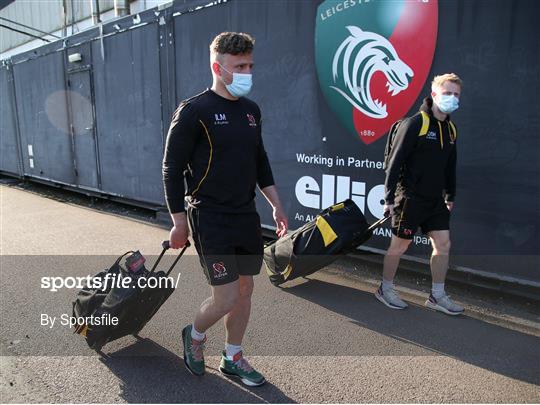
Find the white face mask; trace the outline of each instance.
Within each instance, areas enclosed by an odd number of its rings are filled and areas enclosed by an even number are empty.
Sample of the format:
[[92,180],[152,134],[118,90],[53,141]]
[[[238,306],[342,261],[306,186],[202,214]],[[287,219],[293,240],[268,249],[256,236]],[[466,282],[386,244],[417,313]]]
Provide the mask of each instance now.
[[459,99],[453,95],[440,95],[439,100],[435,102],[440,111],[446,114],[449,114],[453,112],[458,109],[459,105]]
[[247,95],[250,91],[252,87],[252,74],[232,73],[226,69],[220,64],[221,68],[232,75],[233,79],[231,84],[227,84],[221,79],[225,85],[226,88],[230,94],[234,97],[241,97]]

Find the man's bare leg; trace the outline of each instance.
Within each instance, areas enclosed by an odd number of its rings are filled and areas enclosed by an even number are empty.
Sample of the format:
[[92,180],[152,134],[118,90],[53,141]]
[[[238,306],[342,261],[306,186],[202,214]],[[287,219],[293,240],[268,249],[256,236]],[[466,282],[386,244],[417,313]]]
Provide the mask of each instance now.
[[383,267],[383,279],[389,282],[392,282],[394,278],[398,268],[401,256],[405,253],[412,240],[400,238],[394,235],[392,235],[391,243],[384,258]]
[[432,281],[435,283],[444,283],[448,268],[450,246],[451,246],[449,230],[429,231],[428,236],[430,237],[433,248],[433,250],[430,262],[432,275]]
[[224,285],[216,286],[211,286],[212,296],[203,301],[195,317],[195,320],[193,324],[196,330],[201,333],[205,332],[212,326],[233,309],[239,297],[239,290],[240,280],[235,281]]
[[251,299],[254,284],[252,276],[240,276],[239,283],[239,295],[235,305],[230,312],[225,315],[224,321],[226,332],[226,342],[227,344],[240,346],[242,342],[249,319],[251,306]]
[[203,301],[196,315],[193,325],[187,325],[182,332],[182,337],[184,349],[184,361],[189,371],[194,374],[200,376],[204,374],[205,370],[204,354],[203,356],[205,337],[205,332],[220,319],[233,309],[239,296],[239,280],[223,285],[211,287],[212,292],[212,296]]
[[239,285],[239,296],[234,307],[224,318],[224,322],[226,330],[226,338],[225,351],[221,359],[220,366],[221,373],[229,377],[239,378],[246,386],[258,386],[264,384],[266,380],[263,375],[253,368],[244,357],[241,344],[243,339],[250,316],[251,304],[251,298],[253,291],[253,276],[240,276]]
[[426,301],[425,305],[430,308],[443,312],[450,315],[458,315],[464,311],[463,307],[455,303],[446,295],[444,285],[448,269],[449,260],[450,242],[450,234],[448,230],[430,231],[428,234],[431,240],[433,250],[430,263],[432,275],[432,287],[430,296]]
[[394,309],[404,309],[408,306],[397,294],[394,288],[393,281],[398,268],[401,256],[407,249],[411,242],[411,240],[400,238],[394,235],[392,237],[390,246],[384,258],[383,267],[383,279],[381,285],[374,295],[377,299],[388,307]]

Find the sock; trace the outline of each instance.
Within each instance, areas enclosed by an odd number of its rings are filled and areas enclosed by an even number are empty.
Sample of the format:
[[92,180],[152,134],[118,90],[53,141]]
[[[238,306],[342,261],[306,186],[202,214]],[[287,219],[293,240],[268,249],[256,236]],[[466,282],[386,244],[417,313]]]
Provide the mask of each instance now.
[[444,296],[445,293],[444,288],[444,283],[432,283],[432,288],[431,292],[434,298],[437,299],[438,299]]
[[201,333],[196,330],[193,324],[192,323],[191,335],[192,339],[194,339],[200,341],[204,340],[206,336],[206,334],[205,333]]
[[382,290],[384,291],[388,291],[388,290],[393,288],[393,280],[390,281],[386,280],[383,277],[382,282]]
[[225,345],[225,349],[226,355],[230,361],[231,359],[238,353],[242,351],[242,347],[239,345],[233,345],[226,343]]

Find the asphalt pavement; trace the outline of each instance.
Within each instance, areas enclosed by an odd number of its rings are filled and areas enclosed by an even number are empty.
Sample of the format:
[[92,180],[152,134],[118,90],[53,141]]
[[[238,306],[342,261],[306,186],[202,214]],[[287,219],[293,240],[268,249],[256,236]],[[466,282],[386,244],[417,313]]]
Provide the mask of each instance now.
[[[501,322],[488,322],[477,316],[450,317],[424,308],[419,300],[411,300],[411,306],[405,311],[391,311],[374,299],[371,285],[329,269],[279,288],[272,286],[263,271],[256,279],[251,322],[243,344],[246,357],[267,377],[268,383],[260,388],[247,388],[220,375],[218,369],[224,336],[222,323],[215,325],[208,333],[206,376],[194,377],[185,370],[182,359],[181,328],[190,322],[199,303],[210,293],[194,251],[190,248],[172,275],[178,282],[178,288],[137,338],[129,336],[107,344],[102,356],[89,349],[84,340],[60,322],[63,314],[69,314],[77,288],[61,288],[54,292],[42,287],[44,277],[81,277],[94,274],[111,265],[116,257],[128,250],[139,249],[152,263],[169,233],[160,227],[120,215],[58,201],[12,187],[0,185],[1,206],[0,335],[1,363],[0,402],[105,403],[127,402],[148,403],[222,402],[227,403],[356,402],[540,402],[540,340],[534,327],[526,333]],[[44,324],[44,315],[57,318],[55,324]],[[177,252],[169,251],[163,264],[171,262]],[[468,314],[477,313],[472,307]]]

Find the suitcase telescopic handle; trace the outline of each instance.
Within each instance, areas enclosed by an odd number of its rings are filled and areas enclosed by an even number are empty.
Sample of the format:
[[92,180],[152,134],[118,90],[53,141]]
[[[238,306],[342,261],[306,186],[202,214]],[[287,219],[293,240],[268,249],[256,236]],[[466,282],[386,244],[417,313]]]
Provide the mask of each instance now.
[[[170,241],[168,240],[166,240],[162,242],[162,249],[165,251],[169,249],[170,249]],[[190,247],[191,245],[192,244],[188,241],[190,240],[186,240],[186,243],[184,247]]]
[[[170,249],[170,240],[166,240],[162,242],[162,250],[159,256],[150,271],[151,275],[155,270],[159,264],[163,256],[168,249]],[[187,248],[191,246],[190,242],[186,240],[186,243],[167,272],[166,275],[168,276],[175,266],[184,253]]]
[[[170,249],[170,241],[168,240],[166,240],[162,242],[162,247],[165,251],[169,249]],[[189,241],[187,239],[185,247],[190,247],[191,245]]]
[[372,231],[381,225],[387,220],[391,217],[389,215],[385,215],[385,216],[377,221],[368,227],[370,228],[366,229],[369,231]]

